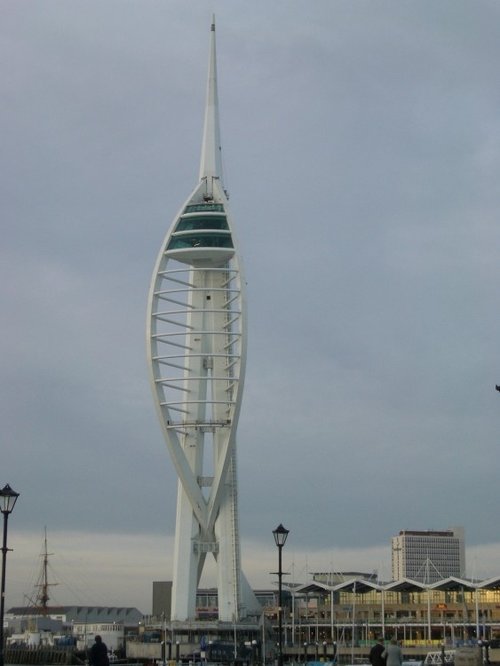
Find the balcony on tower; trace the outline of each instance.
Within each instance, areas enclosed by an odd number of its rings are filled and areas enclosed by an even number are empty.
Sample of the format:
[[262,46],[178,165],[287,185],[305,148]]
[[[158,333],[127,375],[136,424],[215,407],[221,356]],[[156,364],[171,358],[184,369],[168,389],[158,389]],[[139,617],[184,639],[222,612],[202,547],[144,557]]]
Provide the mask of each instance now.
[[223,204],[210,202],[188,204],[178,219],[166,249],[167,256],[180,262],[196,266],[220,266],[226,263],[234,254],[234,246]]

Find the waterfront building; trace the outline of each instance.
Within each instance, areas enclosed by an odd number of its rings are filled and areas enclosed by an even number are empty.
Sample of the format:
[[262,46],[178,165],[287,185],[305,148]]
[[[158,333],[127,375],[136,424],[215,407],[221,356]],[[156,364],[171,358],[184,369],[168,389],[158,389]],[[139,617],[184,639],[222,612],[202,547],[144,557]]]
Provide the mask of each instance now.
[[52,606],[45,608],[42,613],[39,607],[31,606],[12,607],[6,611],[6,619],[23,619],[29,621],[35,617],[43,617],[62,622],[65,625],[73,625],[77,623],[89,624],[90,623],[120,623],[127,627],[135,627],[144,618],[143,613],[134,607],[80,606],[82,605],[69,605],[65,606]]
[[484,636],[491,638],[500,637],[500,576],[476,582],[465,579],[450,577],[430,584],[404,579],[383,583],[370,580],[353,579],[332,585],[316,582],[307,583],[292,590],[293,602],[286,630],[293,642],[326,640],[361,645],[373,640],[377,635],[396,636],[405,646],[446,643],[455,645]]
[[394,580],[405,578],[430,583],[437,581],[450,576],[461,577],[465,576],[465,545],[464,530],[461,526],[441,531],[425,530],[427,531],[401,530],[398,536],[392,537],[392,575]]
[[148,362],[153,395],[162,430],[178,477],[178,484],[171,608],[171,620],[181,622],[195,619],[196,592],[207,556],[215,558],[217,572],[218,616],[220,621],[236,622],[259,608],[254,596],[241,571],[237,497],[236,432],[241,403],[246,359],[246,328],[245,283],[226,190],[223,183],[219,121],[215,41],[215,21],[211,24],[208,81],[199,181],[175,217],[161,247],[153,274],[148,302],[147,331]]
[[[394,637],[401,642],[406,657],[422,661],[428,652],[439,650],[443,644],[448,649],[475,644],[482,636],[496,644],[500,638],[500,577],[474,582],[469,580],[450,577],[431,584],[404,579],[383,583],[370,574],[365,580],[356,571],[350,579],[344,571],[334,583],[333,575],[329,576],[331,583],[317,581],[296,585],[287,585],[283,600],[283,632],[285,660],[306,661],[320,656],[331,658],[337,654],[341,658],[348,659],[365,657],[377,636]],[[225,625],[209,620],[217,617],[218,605],[217,588],[199,590],[197,596],[197,622],[174,627],[163,617],[149,620],[159,629],[158,637],[180,645],[180,654],[189,654],[199,643],[201,634],[209,640],[234,640],[239,643],[257,640],[259,652],[266,655],[266,662],[274,659],[278,627],[278,589],[255,590],[263,609],[260,622],[254,627],[229,623]]]
[[[287,585],[283,593],[284,619],[283,626],[287,644],[301,645],[305,642],[324,641],[346,644],[370,641],[380,634],[391,636],[395,633],[408,644],[442,641],[464,641],[479,636],[500,637],[500,576],[475,582],[465,579],[451,577],[428,584],[407,579],[385,582],[378,581],[373,575],[363,578],[356,573],[349,579],[346,573],[336,573],[337,581],[330,574],[330,583],[313,580],[308,583]],[[215,620],[218,612],[217,588],[199,589],[196,598],[197,620]],[[261,606],[261,613],[277,629],[278,589],[260,589],[254,591]],[[159,586],[156,593],[158,599],[160,588],[166,594],[169,588],[163,583],[154,583],[152,587]],[[161,608],[161,617],[168,623],[169,619]],[[183,629],[177,627],[174,634],[181,635]],[[169,599],[164,597],[164,608],[168,607]],[[220,630],[214,623],[211,629],[215,632]],[[204,630],[202,626],[194,626],[190,629]],[[246,631],[242,625],[239,631]]]
[[5,627],[7,631],[9,646],[23,645],[31,647],[48,646],[74,646],[81,651],[92,645],[96,634],[101,635],[109,650],[120,650],[124,648],[124,637],[127,632],[137,633],[137,629],[144,616],[137,608],[132,607],[71,606],[21,607],[12,607],[5,613]]

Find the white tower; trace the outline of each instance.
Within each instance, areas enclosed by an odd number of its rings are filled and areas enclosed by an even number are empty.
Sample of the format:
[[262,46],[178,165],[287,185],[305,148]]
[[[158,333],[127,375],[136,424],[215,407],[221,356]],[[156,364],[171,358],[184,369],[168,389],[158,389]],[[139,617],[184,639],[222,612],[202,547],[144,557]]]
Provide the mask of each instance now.
[[162,245],[154,270],[148,301],[147,344],[151,383],[157,411],[169,451],[178,475],[178,485],[171,620],[194,620],[196,593],[207,554],[211,554],[216,560],[219,620],[233,622],[243,617],[253,604],[254,598],[241,572],[237,506],[236,451],[235,437],[242,396],[246,355],[246,328],[244,281],[226,193],[222,182],[215,47],[215,24],[212,20],[206,107],[199,182],[175,217]]

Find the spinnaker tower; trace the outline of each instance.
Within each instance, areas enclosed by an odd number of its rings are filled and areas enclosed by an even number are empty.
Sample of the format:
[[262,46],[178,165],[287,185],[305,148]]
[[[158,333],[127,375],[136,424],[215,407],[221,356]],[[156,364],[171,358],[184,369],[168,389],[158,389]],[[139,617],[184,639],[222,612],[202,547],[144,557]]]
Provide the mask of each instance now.
[[153,274],[148,302],[147,327],[148,360],[154,400],[165,439],[178,476],[177,508],[174,553],[171,619],[181,621],[195,619],[196,594],[207,556],[214,557],[216,561],[219,620],[233,622],[242,618],[255,604],[255,598],[241,571],[238,517],[236,454],[236,432],[242,399],[246,354],[246,315],[243,270],[222,175],[216,64],[215,20],[211,24],[207,93],[199,181],[175,217],[161,247]]

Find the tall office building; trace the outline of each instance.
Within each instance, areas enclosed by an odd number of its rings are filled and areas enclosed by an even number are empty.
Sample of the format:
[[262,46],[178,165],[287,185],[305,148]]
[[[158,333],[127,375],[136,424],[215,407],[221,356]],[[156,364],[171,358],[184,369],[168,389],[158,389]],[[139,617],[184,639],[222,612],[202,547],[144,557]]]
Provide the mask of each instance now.
[[461,577],[465,576],[465,545],[464,530],[461,526],[442,531],[420,531],[406,530],[400,531],[399,535],[392,538],[392,575],[394,580],[406,578],[425,583],[432,583],[450,576]]
[[213,557],[216,561],[219,621],[236,622],[258,606],[254,596],[241,571],[238,523],[236,458],[236,431],[241,404],[246,358],[246,321],[244,281],[227,195],[223,183],[219,124],[215,35],[215,22],[211,26],[207,93],[199,181],[175,217],[161,247],[153,274],[148,302],[147,342],[150,377],[155,404],[165,439],[178,476],[178,484],[171,613],[171,620],[185,621],[195,619],[196,594],[207,556]]

